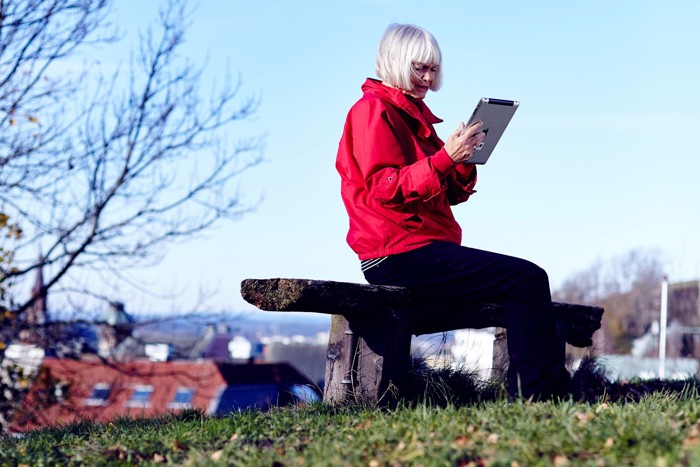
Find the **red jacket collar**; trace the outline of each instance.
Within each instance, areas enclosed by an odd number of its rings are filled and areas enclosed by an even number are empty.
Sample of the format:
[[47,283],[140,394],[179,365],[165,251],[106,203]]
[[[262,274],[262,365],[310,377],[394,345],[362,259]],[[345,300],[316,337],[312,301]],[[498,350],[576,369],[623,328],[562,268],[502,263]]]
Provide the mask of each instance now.
[[420,122],[423,130],[421,136],[428,138],[432,132],[432,124],[441,123],[443,120],[435,116],[422,100],[414,99],[408,96],[398,89],[384,85],[381,81],[368,77],[362,87],[363,93],[370,93],[376,95],[408,113],[412,117]]

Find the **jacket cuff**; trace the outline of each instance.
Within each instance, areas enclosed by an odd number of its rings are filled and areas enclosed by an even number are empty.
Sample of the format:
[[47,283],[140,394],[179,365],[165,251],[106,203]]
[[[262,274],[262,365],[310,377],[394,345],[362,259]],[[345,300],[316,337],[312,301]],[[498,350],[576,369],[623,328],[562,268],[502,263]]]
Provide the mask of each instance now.
[[436,153],[431,157],[431,161],[433,166],[438,173],[441,179],[443,178],[449,173],[453,170],[456,164],[454,162],[447,153],[443,146],[437,153]]

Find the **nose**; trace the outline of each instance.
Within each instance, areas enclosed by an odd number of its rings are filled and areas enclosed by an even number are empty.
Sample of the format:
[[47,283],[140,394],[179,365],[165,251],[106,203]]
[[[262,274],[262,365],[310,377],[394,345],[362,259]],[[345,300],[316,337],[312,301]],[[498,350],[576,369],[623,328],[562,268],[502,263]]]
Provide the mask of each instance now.
[[429,70],[425,70],[427,71],[424,71],[421,77],[422,80],[428,83],[432,83],[435,77],[435,71]]

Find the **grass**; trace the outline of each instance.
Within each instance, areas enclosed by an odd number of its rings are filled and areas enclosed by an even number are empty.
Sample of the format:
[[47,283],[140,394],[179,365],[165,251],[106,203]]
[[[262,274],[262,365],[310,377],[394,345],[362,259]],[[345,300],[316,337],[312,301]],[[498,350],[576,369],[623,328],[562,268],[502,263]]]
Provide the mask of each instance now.
[[422,465],[429,466],[482,465],[528,466],[535,465],[700,465],[700,405],[695,394],[660,394],[650,396],[638,402],[594,403],[559,402],[535,403],[499,401],[479,403],[465,407],[402,406],[389,410],[377,410],[356,406],[339,409],[321,405],[303,406],[263,412],[248,411],[221,418],[210,418],[194,411],[152,420],[118,420],[108,424],[75,424],[58,429],[33,432],[20,439],[5,438],[0,441],[0,457],[4,465],[152,465],[165,463],[181,465],[330,465]]
[[[219,465],[282,466],[306,465],[321,466],[396,466],[405,465],[444,466],[488,465],[499,466],[630,465],[653,466],[700,465],[700,394],[696,381],[671,384],[660,382],[605,383],[592,367],[577,376],[580,383],[591,385],[575,398],[557,402],[508,402],[498,385],[479,385],[468,375],[444,371],[427,378],[416,378],[412,387],[416,401],[381,409],[356,404],[334,407],[318,404],[275,409],[268,412],[247,411],[215,419],[195,411],[186,411],[155,419],[121,419],[105,424],[80,423],[30,433],[20,438],[0,437],[0,465]],[[463,383],[463,391],[454,389]]]

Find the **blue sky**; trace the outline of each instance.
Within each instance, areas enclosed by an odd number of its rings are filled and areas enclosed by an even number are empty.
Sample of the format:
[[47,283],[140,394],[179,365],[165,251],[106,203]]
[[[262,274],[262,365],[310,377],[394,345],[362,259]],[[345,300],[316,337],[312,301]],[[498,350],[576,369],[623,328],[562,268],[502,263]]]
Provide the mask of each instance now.
[[[463,244],[531,259],[549,272],[553,289],[574,272],[635,248],[659,249],[667,258],[670,281],[700,279],[700,224],[698,217],[700,159],[698,153],[700,59],[697,48],[700,43],[700,1],[595,1],[580,2],[339,0],[335,1],[200,1],[194,9],[183,52],[196,62],[207,61],[205,82],[223,77],[226,67],[243,78],[243,94],[258,94],[262,100],[256,119],[230,127],[229,139],[267,133],[265,161],[240,177],[240,190],[250,202],[264,196],[260,209],[237,222],[221,224],[203,238],[172,248],[162,265],[138,274],[143,285],[161,293],[178,290],[177,299],[159,300],[124,289],[126,308],[134,313],[189,308],[202,288],[213,292],[206,309],[233,311],[253,309],[239,297],[239,282],[245,278],[293,277],[363,282],[356,257],[345,243],[347,220],[339,195],[339,179],[334,167],[336,149],[347,110],[360,96],[360,86],[367,76],[374,77],[374,56],[378,41],[389,22],[415,23],[429,29],[440,42],[444,59],[444,86],[425,100],[435,114],[444,119],[437,132],[445,139],[471,112],[479,97],[491,97],[520,100],[521,105],[488,165],[479,168],[478,193],[454,212],[464,231]],[[126,36],[123,42],[101,52],[101,62],[127,61],[137,33],[155,15],[159,1],[118,0],[114,13]]]

